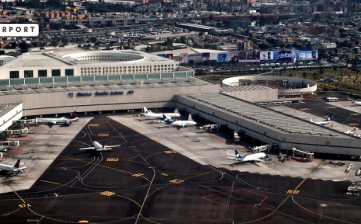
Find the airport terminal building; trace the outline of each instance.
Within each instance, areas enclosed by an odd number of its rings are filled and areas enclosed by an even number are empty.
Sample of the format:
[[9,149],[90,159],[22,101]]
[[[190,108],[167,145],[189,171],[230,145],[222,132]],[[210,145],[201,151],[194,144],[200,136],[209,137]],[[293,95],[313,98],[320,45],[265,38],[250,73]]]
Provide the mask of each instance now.
[[[281,149],[289,150],[294,147],[312,152],[351,155],[361,156],[361,139],[284,114],[265,107],[269,103],[283,103],[302,99],[302,95],[312,93],[317,90],[317,82],[290,77],[268,76],[246,76],[230,78],[223,81],[222,87],[218,84],[213,84],[194,77],[194,71],[180,66],[178,61],[135,51],[97,51],[93,52],[63,53],[58,54],[41,52],[24,55],[2,66],[0,73],[0,100],[4,105],[21,104],[21,111],[17,111],[17,116],[27,117],[34,116],[68,114],[73,111],[98,114],[105,112],[109,113],[118,111],[139,110],[145,106],[149,108],[176,107],[205,119],[264,142],[278,144]],[[271,83],[277,83],[285,88],[274,87]]]

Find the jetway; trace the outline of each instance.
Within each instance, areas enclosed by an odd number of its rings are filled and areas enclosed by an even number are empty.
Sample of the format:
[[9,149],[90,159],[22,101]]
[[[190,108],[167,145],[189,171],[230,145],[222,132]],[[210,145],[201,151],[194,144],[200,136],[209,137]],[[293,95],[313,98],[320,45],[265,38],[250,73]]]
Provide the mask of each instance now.
[[237,143],[240,141],[240,136],[239,136],[237,131],[234,131],[234,142]]
[[271,149],[279,148],[278,147],[278,145],[276,144],[269,144],[261,146],[256,146],[252,148],[251,147],[252,153],[257,153],[262,152],[267,150],[268,153]]
[[3,146],[15,146],[16,147],[20,145],[20,142],[18,141],[0,141],[0,145]]
[[206,130],[211,131],[215,131],[213,130],[219,131],[219,127],[221,127],[217,124],[205,124],[207,125],[203,125],[203,129]]
[[12,135],[25,136],[28,134],[29,130],[27,127],[22,128],[24,129],[12,130],[6,130],[8,134],[8,135]]
[[308,152],[310,151],[305,151],[294,148],[292,148],[292,155],[295,156],[295,154],[302,156],[304,158],[314,158],[314,153]]

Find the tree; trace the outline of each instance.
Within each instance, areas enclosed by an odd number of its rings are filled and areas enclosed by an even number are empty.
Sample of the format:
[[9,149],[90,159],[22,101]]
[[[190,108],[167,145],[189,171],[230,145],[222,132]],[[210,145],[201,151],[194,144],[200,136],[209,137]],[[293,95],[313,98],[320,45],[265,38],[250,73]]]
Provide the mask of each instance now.
[[11,48],[14,49],[17,47],[17,43],[16,42],[12,42],[11,44]]
[[19,45],[19,47],[22,53],[24,53],[28,52],[29,46],[30,48],[29,44],[28,44],[24,41],[22,41]]
[[306,72],[303,72],[302,75],[304,79],[306,78],[307,74]]

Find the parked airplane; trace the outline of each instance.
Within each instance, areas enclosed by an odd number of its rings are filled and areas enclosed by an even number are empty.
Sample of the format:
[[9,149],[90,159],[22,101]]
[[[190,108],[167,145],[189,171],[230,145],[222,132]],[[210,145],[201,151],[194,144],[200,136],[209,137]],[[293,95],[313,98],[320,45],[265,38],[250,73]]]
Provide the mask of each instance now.
[[353,135],[357,129],[355,126],[351,131],[349,131],[343,132],[346,134],[348,134]]
[[144,106],[142,115],[155,118],[163,118],[163,114],[164,115],[168,118],[176,117],[180,117],[181,115],[178,113],[154,113],[150,110],[149,110],[145,107]]
[[264,153],[257,153],[249,155],[242,156],[237,152],[239,151],[235,150],[235,156],[232,155],[227,152],[229,158],[233,158],[237,161],[244,162],[265,162],[265,161],[261,159],[266,157],[266,154]]
[[318,122],[314,122],[312,118],[311,117],[310,122],[320,125],[325,125],[329,123],[330,121],[331,123],[331,119],[333,115],[333,113],[331,113],[328,118],[323,121]]
[[180,120],[176,121],[169,119],[164,113],[163,115],[163,119],[166,124],[169,124],[173,126],[183,127],[187,127],[192,126],[198,124],[194,121],[190,120]]
[[4,164],[0,164],[0,171],[4,171],[10,173],[20,173],[24,172],[23,170],[27,167],[19,167],[25,163],[20,163],[20,159],[18,159],[14,166]]
[[70,125],[72,122],[80,120],[78,119],[80,118],[76,117],[76,112],[73,112],[70,117],[52,118],[37,118],[36,121],[40,123],[58,124],[65,124]]
[[358,101],[352,100],[352,104],[356,105],[357,106],[361,106],[361,101]]
[[89,150],[94,151],[92,150],[97,151],[105,151],[112,150],[112,148],[121,146],[119,145],[105,145],[104,141],[102,146],[99,142],[95,141],[92,143],[93,147],[81,148],[78,150]]

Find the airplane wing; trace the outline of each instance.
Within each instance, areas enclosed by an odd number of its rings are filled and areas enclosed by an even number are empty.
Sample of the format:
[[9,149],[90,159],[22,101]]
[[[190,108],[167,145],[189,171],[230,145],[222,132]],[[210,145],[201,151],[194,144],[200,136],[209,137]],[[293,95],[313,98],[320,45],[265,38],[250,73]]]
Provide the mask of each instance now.
[[79,150],[94,150],[96,148],[94,147],[89,147],[85,148],[79,148]]
[[12,171],[15,172],[19,172],[17,171],[23,172],[24,169],[26,169],[26,167],[20,167]]
[[120,147],[122,145],[107,145],[103,148],[109,148]]
[[228,156],[226,157],[234,158],[232,159],[236,158],[236,156],[232,154],[230,154],[227,150],[227,154]]
[[260,162],[264,162],[266,161],[261,159],[257,159],[253,161]]

